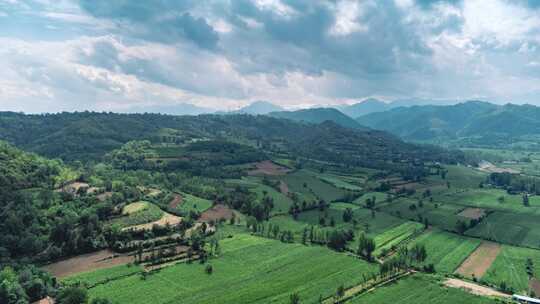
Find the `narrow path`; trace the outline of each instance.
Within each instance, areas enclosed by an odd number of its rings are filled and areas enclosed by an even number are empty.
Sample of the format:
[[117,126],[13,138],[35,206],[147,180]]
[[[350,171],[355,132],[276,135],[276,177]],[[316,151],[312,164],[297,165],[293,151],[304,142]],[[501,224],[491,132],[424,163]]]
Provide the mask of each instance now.
[[464,290],[472,294],[483,296],[492,296],[497,297],[510,298],[511,296],[498,291],[492,288],[454,278],[449,278],[444,282],[445,286],[453,288],[459,288]]

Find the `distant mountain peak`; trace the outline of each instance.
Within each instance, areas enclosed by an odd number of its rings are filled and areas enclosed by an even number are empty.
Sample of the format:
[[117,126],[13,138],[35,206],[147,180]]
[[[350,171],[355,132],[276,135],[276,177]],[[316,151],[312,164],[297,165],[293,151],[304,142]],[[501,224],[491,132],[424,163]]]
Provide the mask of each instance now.
[[271,112],[283,111],[284,109],[281,107],[267,101],[255,101],[250,104],[244,107],[235,112],[242,113],[258,115],[263,115],[267,114]]
[[350,117],[355,118],[368,114],[372,113],[385,111],[389,109],[389,105],[384,102],[374,98],[368,98],[354,104],[342,106],[338,107],[339,110]]
[[330,122],[332,124],[336,124],[344,127],[356,129],[366,129],[353,119],[334,108],[311,108],[309,109],[305,109],[294,111],[281,111],[269,113],[270,116],[292,120],[318,124],[326,124]]

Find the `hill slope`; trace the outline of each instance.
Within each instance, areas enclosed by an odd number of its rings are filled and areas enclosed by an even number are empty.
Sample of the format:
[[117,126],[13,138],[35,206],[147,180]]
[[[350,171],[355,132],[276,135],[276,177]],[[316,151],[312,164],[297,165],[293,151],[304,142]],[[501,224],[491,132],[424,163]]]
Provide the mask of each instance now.
[[532,105],[515,105],[509,104],[500,106],[485,102],[470,101],[463,103],[447,106],[424,106],[402,107],[383,112],[365,115],[356,119],[360,123],[373,128],[388,131],[408,140],[423,141],[434,141],[457,140],[477,143],[499,141],[505,139],[509,142],[519,137],[534,136],[540,136],[540,108]]
[[338,107],[338,111],[339,110],[350,117],[355,118],[372,113],[385,111],[391,108],[391,105],[376,99],[370,98],[358,103]]
[[263,101],[256,101],[232,113],[240,113],[258,115],[263,115],[267,114],[271,112],[279,111],[283,111],[283,108],[280,107],[269,102]]
[[0,113],[0,138],[11,142],[25,149],[48,156],[59,157],[68,160],[84,160],[99,159],[108,152],[131,140],[146,139],[156,143],[166,142],[180,144],[189,142],[193,139],[216,139],[243,142],[251,142],[255,146],[266,151],[286,152],[296,156],[319,160],[367,166],[386,166],[390,161],[399,164],[420,160],[454,161],[456,156],[449,154],[444,150],[405,143],[396,137],[382,131],[348,128],[329,121],[319,124],[306,124],[267,116],[233,115],[172,116],[153,114],[130,114],[96,113],[66,113],[51,115],[27,115],[15,113]]
[[315,108],[311,109],[306,109],[295,111],[291,111],[273,112],[268,115],[279,118],[283,118],[295,121],[311,123],[318,124],[327,121],[331,121],[335,123],[344,127],[356,129],[363,129],[364,127],[350,117],[335,109],[331,108]]

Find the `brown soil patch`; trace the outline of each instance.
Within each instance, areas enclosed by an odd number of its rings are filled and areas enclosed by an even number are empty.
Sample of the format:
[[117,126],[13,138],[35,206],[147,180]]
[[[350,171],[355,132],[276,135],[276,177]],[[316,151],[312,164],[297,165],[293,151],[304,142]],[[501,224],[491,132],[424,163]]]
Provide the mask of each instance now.
[[225,205],[218,204],[203,212],[198,220],[200,222],[204,222],[217,221],[221,219],[225,219],[227,220],[233,217],[234,211]]
[[107,199],[112,197],[112,192],[106,192],[102,193],[96,196],[96,197],[99,201],[103,201],[107,200]]
[[461,264],[455,272],[460,274],[466,277],[475,277],[479,279],[484,275],[496,258],[499,253],[501,249],[501,245],[496,243],[490,242],[482,242],[482,244]]
[[280,183],[279,188],[281,193],[285,195],[288,195],[289,194],[289,190],[288,186],[284,181],[280,181]]
[[169,208],[174,209],[176,209],[183,201],[183,197],[181,195],[177,194],[175,194],[173,198],[170,202],[169,204]]
[[162,218],[156,221],[144,224],[126,227],[121,230],[151,230],[154,225],[163,226],[169,225],[172,226],[179,224],[182,220],[182,218],[168,213],[164,213],[162,217]]
[[89,188],[89,184],[87,183],[77,182],[73,182],[68,184],[67,184],[60,188],[55,190],[55,192],[65,192],[75,194],[78,192],[80,188]]
[[537,295],[540,295],[540,281],[538,279],[534,278],[533,278],[529,281],[529,285],[530,289]]
[[460,216],[471,219],[477,219],[481,218],[486,215],[486,213],[484,209],[478,208],[466,208],[457,215]]
[[454,288],[459,288],[464,290],[472,294],[483,296],[489,296],[509,298],[510,295],[505,294],[491,288],[465,281],[453,278],[448,278],[444,283],[446,286]]
[[276,164],[269,160],[267,160],[255,164],[255,169],[252,170],[247,173],[250,175],[269,175],[273,176],[280,175],[284,175],[291,171],[290,170],[290,169],[284,167]]
[[64,260],[44,266],[43,268],[51,273],[56,277],[62,278],[82,272],[93,271],[99,269],[109,268],[114,266],[126,264],[134,261],[134,257],[126,255],[115,255],[111,250],[102,250],[97,252],[81,255]]

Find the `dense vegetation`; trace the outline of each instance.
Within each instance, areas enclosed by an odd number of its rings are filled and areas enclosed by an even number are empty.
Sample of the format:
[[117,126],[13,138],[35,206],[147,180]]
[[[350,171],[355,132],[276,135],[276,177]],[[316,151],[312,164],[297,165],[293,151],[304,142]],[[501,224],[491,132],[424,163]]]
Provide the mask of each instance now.
[[361,124],[377,129],[385,130],[409,140],[434,142],[444,144],[449,141],[462,146],[485,147],[511,147],[518,146],[538,150],[537,138],[540,133],[540,108],[532,105],[517,105],[509,104],[500,106],[484,102],[470,101],[463,103],[447,106],[424,106],[402,107],[382,112],[368,114],[357,119]]
[[[68,113],[30,116],[5,112],[0,118],[18,121],[4,136],[20,147],[52,156],[57,150],[65,160],[46,158],[0,142],[0,228],[7,233],[0,235],[0,302],[24,304],[50,295],[60,303],[109,303],[161,301],[210,302],[219,297],[223,302],[334,303],[361,303],[364,298],[381,302],[397,293],[418,297],[420,286],[428,286],[433,297],[452,299],[468,295],[440,285],[441,274],[484,284],[502,291],[528,293],[526,285],[540,278],[535,268],[539,256],[540,206],[537,183],[540,173],[540,154],[478,150],[463,152],[406,143],[386,132],[344,127],[328,120],[318,124],[261,116],[238,115],[179,117],[148,114],[126,115],[107,113]],[[481,272],[474,274],[477,251],[491,248],[493,257]],[[30,134],[38,125],[59,136],[44,142]],[[79,128],[77,137],[68,136],[75,121],[99,133],[98,140]],[[485,162],[484,155],[492,155],[490,166],[472,167]],[[470,296],[470,301],[487,304],[490,300]],[[120,125],[108,131],[100,128],[109,123]],[[509,262],[517,271],[500,270]],[[139,126],[125,131],[122,122]],[[458,270],[470,259],[474,259],[465,271]],[[397,279],[397,287],[380,287]],[[86,137],[96,146],[85,149]],[[53,145],[65,142],[66,149]],[[422,274],[409,277],[413,270]],[[375,287],[373,295],[364,292]],[[232,285],[238,292],[229,292]]]

